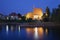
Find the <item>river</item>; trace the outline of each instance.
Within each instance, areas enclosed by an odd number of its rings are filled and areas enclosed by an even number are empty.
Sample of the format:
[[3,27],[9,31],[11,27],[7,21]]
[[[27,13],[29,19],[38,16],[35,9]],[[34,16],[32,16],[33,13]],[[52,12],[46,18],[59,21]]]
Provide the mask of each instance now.
[[0,40],[60,40],[60,29],[55,28],[57,29],[52,29],[44,28],[40,26],[41,27],[37,27],[29,28],[31,27],[24,28],[22,27],[21,29],[20,25],[0,25]]

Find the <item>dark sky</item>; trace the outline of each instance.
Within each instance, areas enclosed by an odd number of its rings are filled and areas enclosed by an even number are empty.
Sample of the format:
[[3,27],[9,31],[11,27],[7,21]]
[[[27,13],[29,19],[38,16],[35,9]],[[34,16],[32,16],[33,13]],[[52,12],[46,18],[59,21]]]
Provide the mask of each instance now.
[[43,10],[44,12],[45,10],[47,5],[50,9],[51,11],[53,7],[54,8],[58,7],[59,3],[60,5],[60,0],[0,0],[0,12],[7,15],[12,12],[21,13],[21,14],[25,14],[29,12],[33,11],[33,6],[37,8],[42,8]]

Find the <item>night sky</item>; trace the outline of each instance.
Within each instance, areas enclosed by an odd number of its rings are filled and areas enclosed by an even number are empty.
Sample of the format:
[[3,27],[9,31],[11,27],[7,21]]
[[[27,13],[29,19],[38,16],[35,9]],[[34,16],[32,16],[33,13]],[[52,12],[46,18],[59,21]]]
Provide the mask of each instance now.
[[43,13],[48,5],[49,9],[50,8],[51,11],[53,7],[54,8],[57,8],[60,3],[60,0],[0,0],[0,12],[4,14],[4,15],[8,15],[9,13],[14,12],[18,13],[25,14],[29,12],[32,12],[33,11],[33,7],[40,8],[44,9],[43,10]]

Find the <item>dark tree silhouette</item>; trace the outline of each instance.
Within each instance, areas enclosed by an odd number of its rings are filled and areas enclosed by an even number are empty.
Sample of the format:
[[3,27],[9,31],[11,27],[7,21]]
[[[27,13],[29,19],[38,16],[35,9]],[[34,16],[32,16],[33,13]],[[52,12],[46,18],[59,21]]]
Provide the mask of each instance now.
[[47,6],[46,8],[46,13],[44,13],[43,17],[43,21],[48,22],[49,20],[50,14],[50,10]]
[[25,16],[22,16],[22,17],[23,22],[26,18]]
[[50,15],[50,10],[47,6],[46,9],[46,13],[48,14],[48,18]]
[[60,9],[60,4],[58,6]]
[[58,8],[53,9],[52,16],[52,21],[56,22],[60,22],[60,5],[58,5]]
[[19,13],[18,12],[18,17],[22,17],[23,16]]

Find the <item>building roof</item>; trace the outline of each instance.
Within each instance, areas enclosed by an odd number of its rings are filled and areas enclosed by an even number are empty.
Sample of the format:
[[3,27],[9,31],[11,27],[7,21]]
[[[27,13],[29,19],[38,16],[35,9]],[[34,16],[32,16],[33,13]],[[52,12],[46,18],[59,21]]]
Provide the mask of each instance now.
[[18,16],[15,12],[11,12],[13,13],[9,14],[9,16]]
[[4,14],[0,13],[1,16],[4,16],[2,15]]

